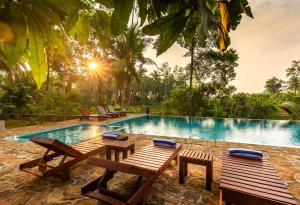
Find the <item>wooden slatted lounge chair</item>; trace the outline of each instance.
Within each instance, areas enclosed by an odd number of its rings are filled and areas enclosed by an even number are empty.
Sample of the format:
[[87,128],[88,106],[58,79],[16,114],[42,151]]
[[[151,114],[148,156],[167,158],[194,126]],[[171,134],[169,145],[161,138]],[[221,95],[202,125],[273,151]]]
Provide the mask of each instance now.
[[114,109],[112,105],[109,105],[107,106],[109,113],[115,113],[121,116],[126,116],[127,112],[126,110],[116,111]]
[[282,204],[296,205],[297,203],[287,189],[286,185],[282,181],[278,176],[275,171],[271,164],[268,163],[266,159],[258,160],[240,158],[231,156],[227,153],[222,156],[222,164],[220,188],[220,205],[225,201],[227,205],[233,204],[252,205],[284,205]]
[[120,116],[116,113],[112,113],[108,112],[108,113],[105,111],[104,106],[97,106],[98,113],[101,115],[104,115],[108,117],[117,117]]
[[80,115],[80,120],[85,120],[83,119],[89,120],[91,118],[97,118],[100,122],[100,120],[104,119],[104,120],[108,118],[109,116],[103,114],[97,115],[95,115],[91,114],[90,110],[87,108],[80,108],[79,110],[82,115],[81,117]]
[[[96,138],[81,142],[70,146],[63,143],[58,140],[42,137],[35,136],[31,137],[31,141],[47,149],[45,153],[42,157],[19,165],[19,169],[26,172],[42,177],[46,177],[53,176],[59,178],[63,181],[70,179],[70,168],[77,163],[89,157],[90,156],[98,154],[106,149],[106,144],[112,143],[114,140],[102,138]],[[59,161],[58,165],[51,164],[56,157]],[[125,138],[121,140],[127,140]],[[67,162],[67,158],[69,159]]]
[[[102,159],[98,157],[89,157],[89,164],[101,167],[106,169],[104,175],[93,181],[89,184],[85,186],[81,189],[82,194],[89,197],[111,204],[122,205],[128,204],[131,205],[139,203],[147,203],[147,193],[150,187],[166,168],[170,164],[173,159],[177,161],[177,157],[182,146],[177,144],[177,148],[170,148],[158,146],[153,145],[145,147],[141,150],[137,151],[132,155],[127,158],[121,162]],[[109,180],[111,180],[116,172],[121,172],[136,175],[138,176],[135,187],[130,196],[122,196],[118,193],[111,191],[107,189],[107,184]]]

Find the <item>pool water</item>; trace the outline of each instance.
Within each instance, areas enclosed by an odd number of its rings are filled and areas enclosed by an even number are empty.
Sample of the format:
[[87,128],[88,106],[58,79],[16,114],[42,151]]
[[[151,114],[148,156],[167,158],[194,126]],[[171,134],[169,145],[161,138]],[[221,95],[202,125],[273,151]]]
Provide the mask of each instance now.
[[107,126],[112,126],[117,127],[127,133],[156,135],[161,136],[170,136],[184,138],[189,138],[207,140],[223,141],[244,143],[279,146],[290,147],[296,147],[300,148],[300,122],[295,121],[273,120],[252,120],[240,119],[218,118],[198,118],[176,117],[154,116],[142,116],[139,117],[107,124]]
[[37,136],[55,139],[59,140],[64,143],[66,144],[70,144],[75,143],[80,141],[94,136],[102,132],[103,128],[99,125],[87,124],[78,124],[80,125],[75,125],[47,130],[29,133],[24,135],[14,136],[10,137],[6,137],[5,139],[10,140],[26,141],[30,141],[30,137],[33,136]]

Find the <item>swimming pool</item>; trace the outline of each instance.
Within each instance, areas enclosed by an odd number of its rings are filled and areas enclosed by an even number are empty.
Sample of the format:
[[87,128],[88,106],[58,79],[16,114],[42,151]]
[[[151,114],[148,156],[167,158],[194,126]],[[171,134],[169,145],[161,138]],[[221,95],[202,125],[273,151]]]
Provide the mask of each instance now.
[[300,122],[295,121],[273,120],[252,120],[240,119],[218,118],[193,118],[190,120],[186,117],[176,117],[154,116],[142,116],[105,125],[110,126],[115,126],[127,133],[156,135],[163,136],[171,136],[183,138],[223,141],[267,145],[290,147],[296,147],[300,148]]
[[103,131],[114,130],[116,129],[114,127],[102,129],[104,128],[99,125],[95,124],[76,124],[78,125],[74,125],[63,127],[40,131],[28,133],[23,135],[7,137],[4,139],[9,140],[26,141],[30,141],[30,137],[33,136],[47,137],[48,138],[57,139],[66,144],[70,144],[75,143],[88,138],[95,136]]

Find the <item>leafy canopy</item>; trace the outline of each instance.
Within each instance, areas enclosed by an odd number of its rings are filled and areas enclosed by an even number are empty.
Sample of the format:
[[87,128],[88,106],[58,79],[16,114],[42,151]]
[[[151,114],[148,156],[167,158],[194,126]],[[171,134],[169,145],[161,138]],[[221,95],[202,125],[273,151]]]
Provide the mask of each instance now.
[[207,37],[209,32],[215,35],[218,40],[220,49],[225,50],[230,43],[228,34],[230,30],[236,29],[244,13],[252,18],[252,14],[247,0],[224,0],[220,1],[214,0],[170,0],[166,1],[154,0],[1,0],[0,5],[0,64],[7,67],[18,66],[20,62],[28,62],[32,70],[32,74],[39,89],[45,80],[48,67],[47,59],[55,52],[64,55],[66,51],[66,42],[69,37],[73,37],[81,43],[84,44],[88,43],[91,35],[95,35],[99,38],[101,46],[105,47],[107,42],[107,38],[119,35],[126,30],[130,16],[137,15],[140,20],[140,26],[147,22],[149,23],[143,29],[144,33],[150,35],[159,35],[157,54],[160,55],[173,45],[180,36],[184,36],[186,43],[190,43],[194,35],[199,35],[204,41]]

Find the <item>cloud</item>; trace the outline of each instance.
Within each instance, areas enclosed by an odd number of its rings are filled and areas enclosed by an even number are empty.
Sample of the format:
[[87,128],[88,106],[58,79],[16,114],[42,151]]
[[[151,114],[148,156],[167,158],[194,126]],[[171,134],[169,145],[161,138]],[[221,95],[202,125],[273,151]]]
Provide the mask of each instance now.
[[283,0],[279,1],[271,0],[252,0],[250,3],[255,19],[243,18],[241,24],[237,29],[237,30],[231,33],[232,47],[237,49],[240,56],[239,65],[237,69],[237,77],[233,84],[237,87],[239,91],[254,92],[262,91],[264,86],[265,81],[275,75],[276,76],[283,78],[285,77],[285,70],[290,64],[293,59],[300,58],[299,54],[300,50],[300,20],[300,14],[298,10],[300,7],[300,0]]

